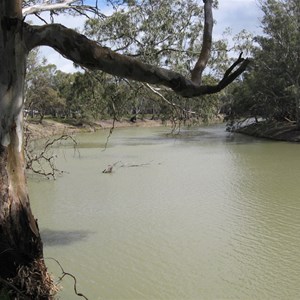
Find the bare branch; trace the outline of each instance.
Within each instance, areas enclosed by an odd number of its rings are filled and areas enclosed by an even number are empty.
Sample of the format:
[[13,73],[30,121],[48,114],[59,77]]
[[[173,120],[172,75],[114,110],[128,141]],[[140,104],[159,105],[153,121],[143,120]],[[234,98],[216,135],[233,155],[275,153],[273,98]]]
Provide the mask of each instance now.
[[113,119],[113,123],[109,131],[109,133],[106,139],[105,146],[104,144],[104,149],[101,151],[105,151],[107,149],[110,138],[112,135],[115,128],[116,116],[114,107],[113,106],[113,111],[114,115]]
[[71,9],[82,15],[89,16],[84,12],[89,12],[93,13],[102,17],[106,16],[100,12],[97,6],[96,7],[87,5],[77,5],[75,4],[79,1],[77,0],[65,0],[59,3],[48,3],[47,1],[43,3],[27,7],[24,7],[22,11],[23,15],[23,17],[25,17],[31,14],[35,14],[36,15],[42,12],[48,11],[49,12],[62,11],[67,9]]
[[143,85],[145,86],[155,94],[158,96],[165,102],[169,105],[173,107],[173,108],[177,108],[186,113],[192,114],[196,114],[196,112],[184,109],[184,108],[177,104],[173,102],[171,102],[167,99],[158,91],[148,84],[147,83]]
[[63,278],[67,276],[71,277],[74,281],[74,283],[73,288],[76,295],[85,299],[88,300],[88,298],[83,294],[78,292],[77,289],[77,281],[76,277],[72,274],[68,272],[65,272],[65,271],[60,262],[56,259],[51,257],[47,257],[46,259],[52,260],[57,263],[57,264],[60,268],[62,273],[61,278],[60,276],[59,281],[62,281]]
[[[239,56],[239,58],[231,65],[229,69],[227,69],[222,79],[218,84],[218,85],[220,89],[221,90],[227,86],[232,82],[240,75],[245,71],[247,67],[251,60],[242,58],[242,52]],[[239,66],[234,72],[234,70],[239,64]]]
[[37,13],[34,13],[35,16],[43,22],[43,23],[48,24],[48,22]]
[[56,174],[60,175],[64,172],[56,168],[55,163],[55,156],[48,152],[52,147],[59,142],[65,141],[67,140],[71,140],[75,147],[77,144],[76,140],[70,135],[64,134],[57,138],[47,140],[40,151],[38,151],[34,148],[30,147],[30,135],[27,128],[25,128],[24,145],[26,160],[26,169],[31,171],[36,174],[41,175],[49,179],[56,179]]
[[64,0],[63,2],[52,4],[50,4],[46,2],[39,4],[23,8],[22,12],[24,17],[31,14],[34,14],[45,11],[58,10],[66,9],[70,8],[71,4],[77,2],[77,0]]

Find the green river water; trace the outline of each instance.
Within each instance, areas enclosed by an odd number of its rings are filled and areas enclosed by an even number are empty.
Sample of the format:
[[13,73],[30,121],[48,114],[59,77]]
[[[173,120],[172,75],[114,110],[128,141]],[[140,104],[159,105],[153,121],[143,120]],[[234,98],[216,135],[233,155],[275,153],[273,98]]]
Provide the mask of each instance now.
[[[29,177],[30,196],[34,215],[38,220],[45,248],[45,257],[52,257],[59,260],[65,271],[77,276],[77,290],[91,300],[102,299],[122,300],[241,299],[300,299],[300,144],[266,141],[240,135],[229,135],[221,125],[183,130],[179,136],[167,136],[168,128],[135,128],[115,130],[105,151],[103,149],[108,131],[77,135],[78,146],[76,151],[70,143],[57,149],[57,167],[68,172],[54,181]],[[72,278],[64,278],[60,299],[83,299],[74,296]],[[59,267],[54,261],[47,259],[49,270],[57,276],[61,274]],[[102,169],[119,161],[113,174],[103,174]]]

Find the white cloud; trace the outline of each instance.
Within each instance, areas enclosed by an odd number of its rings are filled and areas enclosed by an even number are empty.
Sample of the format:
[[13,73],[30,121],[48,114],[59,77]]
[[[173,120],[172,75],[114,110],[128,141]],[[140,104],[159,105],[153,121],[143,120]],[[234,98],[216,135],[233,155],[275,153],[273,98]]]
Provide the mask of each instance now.
[[227,27],[231,28],[234,34],[239,32],[244,29],[255,34],[261,34],[260,24],[260,20],[262,16],[262,13],[256,0],[219,0],[219,9],[214,12],[214,17],[217,23],[214,29],[217,34],[221,34]]

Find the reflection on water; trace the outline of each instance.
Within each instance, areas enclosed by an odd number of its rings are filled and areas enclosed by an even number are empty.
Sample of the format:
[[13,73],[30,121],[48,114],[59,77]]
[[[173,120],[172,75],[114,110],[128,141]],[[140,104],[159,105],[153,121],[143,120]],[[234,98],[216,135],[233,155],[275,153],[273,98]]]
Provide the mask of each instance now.
[[[45,255],[57,258],[67,271],[77,275],[80,290],[90,299],[300,299],[299,277],[300,273],[300,218],[299,183],[300,161],[298,157],[299,145],[266,141],[238,135],[228,135],[220,125],[182,131],[179,135],[171,137],[165,128],[137,128],[116,130],[110,139],[109,147],[103,152],[107,131],[78,136],[80,156],[71,148],[58,149],[60,167],[69,172],[55,182],[30,180],[30,193],[34,212],[38,219],[45,245]],[[102,170],[118,161],[126,165],[135,164],[135,168],[118,167],[112,174],[103,174]],[[65,281],[61,299],[74,299],[72,283]],[[50,269],[59,274],[59,270],[49,262]]]

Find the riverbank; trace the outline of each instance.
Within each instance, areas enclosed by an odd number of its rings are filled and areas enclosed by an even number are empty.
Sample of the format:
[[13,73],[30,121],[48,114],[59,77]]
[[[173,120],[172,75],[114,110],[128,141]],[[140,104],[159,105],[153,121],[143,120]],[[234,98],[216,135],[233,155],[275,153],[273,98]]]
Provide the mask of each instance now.
[[273,122],[261,122],[255,123],[245,126],[240,127],[234,130],[234,132],[240,133],[256,137],[269,139],[281,141],[296,142],[300,142],[300,131],[294,123],[286,122],[277,122],[271,121]]
[[[26,132],[30,134],[31,139],[36,139],[45,138],[56,135],[68,134],[70,135],[83,132],[94,132],[97,130],[103,130],[112,128],[145,127],[171,126],[170,122],[165,123],[160,120],[155,120],[145,119],[141,120],[139,119],[134,123],[127,120],[117,121],[113,122],[111,119],[94,122],[84,123],[77,123],[72,122],[64,123],[50,119],[46,119],[41,123],[34,121],[26,121]],[[239,127],[231,131],[257,137],[281,141],[296,142],[300,142],[300,131],[294,123],[284,122],[260,122],[256,123],[253,123],[249,125]]]
[[146,119],[142,120],[138,120],[134,123],[126,120],[121,121],[105,120],[95,122],[83,123],[64,123],[56,121],[51,119],[46,119],[41,123],[34,121],[26,121],[26,132],[30,135],[31,139],[37,139],[44,138],[56,135],[68,134],[71,135],[76,133],[85,132],[93,132],[97,130],[108,129],[112,128],[139,127],[156,127],[165,125],[161,120],[152,120]]

